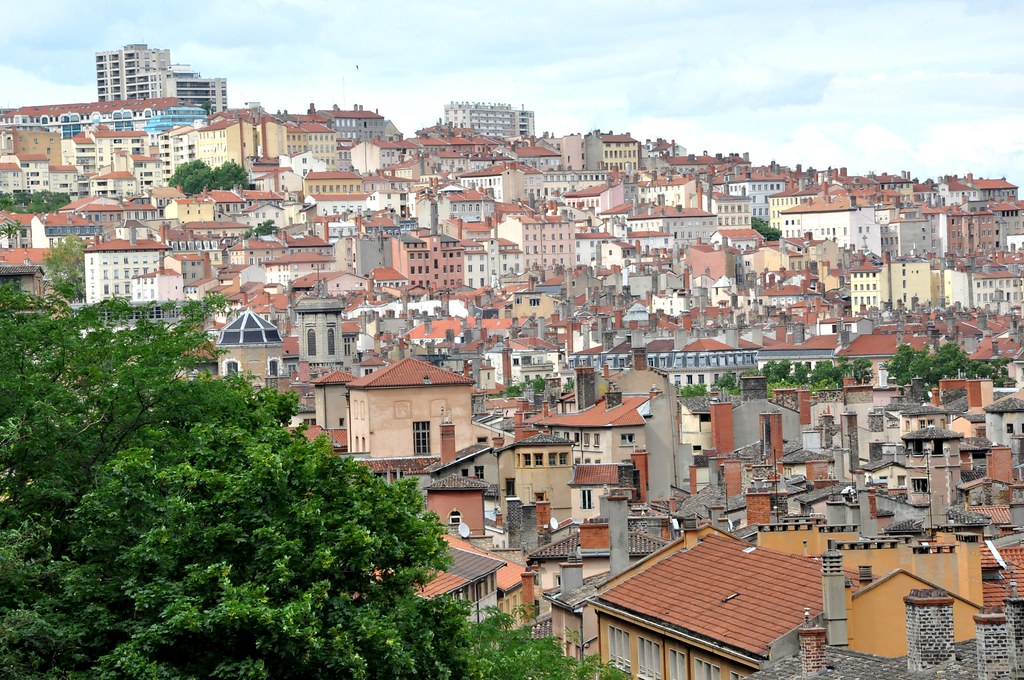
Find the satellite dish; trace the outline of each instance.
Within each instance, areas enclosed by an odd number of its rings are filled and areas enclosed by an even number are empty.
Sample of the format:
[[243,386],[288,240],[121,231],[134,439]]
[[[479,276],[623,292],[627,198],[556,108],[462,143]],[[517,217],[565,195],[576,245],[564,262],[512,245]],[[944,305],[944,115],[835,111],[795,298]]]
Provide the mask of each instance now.
[[671,525],[673,530],[675,531],[679,531],[680,526],[677,518],[673,517],[672,519],[671,517]]
[[556,531],[559,527],[559,523],[557,519],[558,518],[552,517],[549,523],[549,524],[551,531]]
[[463,522],[458,525],[458,532],[460,536],[465,539],[469,537],[471,532],[469,526]]

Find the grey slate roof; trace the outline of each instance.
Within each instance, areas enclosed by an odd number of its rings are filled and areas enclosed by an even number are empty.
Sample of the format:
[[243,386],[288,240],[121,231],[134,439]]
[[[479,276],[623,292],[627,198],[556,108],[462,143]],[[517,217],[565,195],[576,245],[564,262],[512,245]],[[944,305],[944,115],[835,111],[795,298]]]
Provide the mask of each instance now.
[[749,676],[750,680],[801,680],[807,677],[824,680],[929,680],[941,678],[945,680],[975,680],[977,676],[977,661],[975,640],[954,644],[954,660],[937,668],[921,672],[909,672],[906,657],[889,658],[833,647],[826,647],[825,654],[826,670],[811,676],[805,676],[802,671],[800,659],[796,656],[785,659]]
[[473,477],[463,476],[454,474],[435,481],[425,488],[428,490],[462,490],[473,491],[482,490],[486,492],[490,485],[488,482]]
[[238,346],[280,344],[283,342],[280,334],[276,326],[266,319],[250,310],[246,309],[238,316],[222,328],[219,335],[218,346]]
[[907,440],[932,440],[939,439],[943,440],[952,439],[961,439],[965,436],[961,433],[938,427],[925,427],[902,435],[902,439]]
[[1003,398],[984,408],[987,413],[993,413],[997,414],[1015,412],[1024,412],[1024,401],[1013,396]]
[[[567,560],[570,555],[574,555],[579,545],[579,533],[573,533],[565,539],[539,547],[527,555],[529,559],[552,559]],[[652,554],[670,542],[654,535],[638,531],[629,531],[628,538],[629,556],[634,557],[642,557]]]

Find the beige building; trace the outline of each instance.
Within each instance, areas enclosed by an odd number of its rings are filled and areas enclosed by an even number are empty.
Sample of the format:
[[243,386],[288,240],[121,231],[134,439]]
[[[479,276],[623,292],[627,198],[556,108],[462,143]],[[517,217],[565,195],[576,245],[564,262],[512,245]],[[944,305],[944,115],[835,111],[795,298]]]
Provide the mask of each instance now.
[[349,451],[380,457],[439,455],[442,449],[441,423],[448,420],[455,425],[455,449],[460,450],[476,442],[472,419],[472,378],[446,370],[416,359],[406,358],[349,383]]
[[257,384],[266,384],[268,378],[277,378],[283,376],[283,341],[276,326],[266,319],[246,308],[236,317],[228,322],[219,333],[217,347],[222,353],[218,360],[220,365],[220,375],[225,376],[240,374],[251,376]]
[[640,166],[640,142],[630,136],[628,132],[624,134],[602,133],[598,131],[594,131],[587,134],[584,139],[584,161],[586,170],[620,170],[628,173],[637,170]]

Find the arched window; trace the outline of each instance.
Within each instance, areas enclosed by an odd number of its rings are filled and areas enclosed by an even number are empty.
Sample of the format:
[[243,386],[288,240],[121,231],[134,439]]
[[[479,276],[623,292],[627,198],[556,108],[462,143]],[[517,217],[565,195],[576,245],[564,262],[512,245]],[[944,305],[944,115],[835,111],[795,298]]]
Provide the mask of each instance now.
[[239,365],[237,361],[233,360],[228,360],[225,364],[225,369],[226,375],[237,375],[239,371]]
[[327,333],[327,353],[330,357],[335,354],[335,330],[332,328],[328,328]]
[[448,522],[450,526],[458,527],[462,522],[462,517],[461,513],[457,510],[452,510],[449,514],[448,518]]
[[308,329],[307,332],[307,348],[309,356],[316,356],[316,333],[314,329]]
[[276,359],[271,359],[268,364],[268,375],[271,377],[278,377],[279,373],[279,361]]

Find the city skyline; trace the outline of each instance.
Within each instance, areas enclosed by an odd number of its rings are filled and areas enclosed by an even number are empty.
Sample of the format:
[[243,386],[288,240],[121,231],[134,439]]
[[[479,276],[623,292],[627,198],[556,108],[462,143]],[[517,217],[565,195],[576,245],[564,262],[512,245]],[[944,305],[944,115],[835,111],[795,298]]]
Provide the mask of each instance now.
[[749,151],[753,162],[847,167],[855,173],[908,170],[918,177],[960,173],[1019,179],[1024,175],[1024,49],[1013,40],[1022,12],[1019,2],[871,3],[841,9],[804,1],[775,7],[751,3],[732,4],[727,12],[689,4],[650,3],[637,7],[591,2],[586,9],[524,2],[514,6],[426,6],[387,1],[378,15],[347,16],[341,7],[318,1],[191,4],[143,6],[115,1],[105,13],[82,13],[80,2],[67,0],[17,8],[19,31],[12,35],[0,78],[9,85],[0,96],[0,107],[96,100],[94,53],[137,42],[172,50],[175,60],[229,80],[230,106],[256,100],[272,111],[361,104],[390,118],[406,136],[442,118],[444,104],[454,100],[499,102],[536,111],[536,131],[559,135],[597,129],[674,139],[692,153]]

